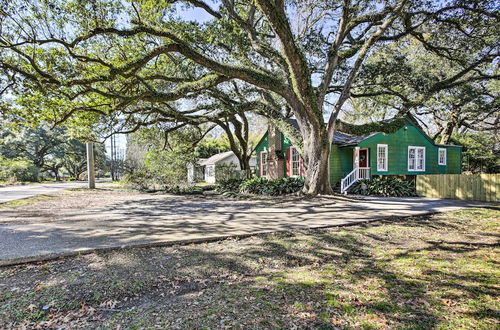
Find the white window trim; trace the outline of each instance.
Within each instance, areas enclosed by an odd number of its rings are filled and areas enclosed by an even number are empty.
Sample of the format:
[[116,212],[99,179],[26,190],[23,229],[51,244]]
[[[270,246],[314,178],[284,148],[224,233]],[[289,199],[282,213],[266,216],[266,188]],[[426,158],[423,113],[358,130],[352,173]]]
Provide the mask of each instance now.
[[[290,157],[289,161],[290,171],[290,177],[300,177],[301,172],[300,163],[300,155],[295,147],[290,147]],[[297,153],[297,154],[299,157],[298,161],[296,161],[298,164],[298,174],[296,175],[293,174],[293,163],[294,163],[293,159],[293,155],[294,149]]]
[[[267,151],[261,151],[260,154],[260,176],[263,177],[267,177],[268,172],[267,165],[268,160],[267,157]],[[263,172],[264,166],[266,166],[266,172],[264,175]],[[265,165],[263,160],[263,158],[264,160],[264,155],[266,156],[266,160]]]
[[[443,166],[447,165],[447,149],[445,148],[439,148],[438,151],[438,164],[441,165],[445,165]],[[441,152],[444,151],[444,162],[441,162]]]
[[[426,164],[426,147],[418,146],[408,146],[407,161],[407,168],[409,172],[425,172]],[[417,157],[419,148],[423,150],[423,168],[421,169],[417,169]],[[415,149],[415,167],[414,169],[410,169],[410,159],[409,157],[410,153],[410,149]]]
[[[388,145],[386,144],[377,144],[377,171],[388,171]],[[379,167],[379,148],[384,148],[385,150],[384,154],[385,154],[384,160],[385,168],[383,168]]]

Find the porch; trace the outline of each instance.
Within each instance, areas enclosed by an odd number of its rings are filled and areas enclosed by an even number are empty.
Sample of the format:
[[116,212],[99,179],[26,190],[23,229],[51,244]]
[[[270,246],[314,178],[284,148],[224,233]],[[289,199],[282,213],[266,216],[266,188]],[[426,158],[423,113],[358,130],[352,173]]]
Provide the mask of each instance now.
[[341,193],[346,194],[349,188],[351,188],[354,184],[360,180],[367,179],[371,179],[371,170],[369,165],[370,163],[369,156],[370,158],[370,152],[369,148],[354,147],[352,151],[352,158],[353,160],[352,165],[352,169],[345,177],[341,179],[340,184]]

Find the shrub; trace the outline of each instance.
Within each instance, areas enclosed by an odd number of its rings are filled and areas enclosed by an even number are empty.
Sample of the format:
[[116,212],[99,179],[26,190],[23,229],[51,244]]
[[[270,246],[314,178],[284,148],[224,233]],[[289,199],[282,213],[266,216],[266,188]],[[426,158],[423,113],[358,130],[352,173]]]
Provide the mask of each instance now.
[[204,189],[198,186],[180,186],[176,185],[176,186],[167,187],[165,188],[165,192],[174,194],[179,195],[196,195],[203,194]]
[[361,180],[356,184],[352,190],[353,193],[363,195],[368,195],[390,197],[408,197],[417,196],[415,187],[412,182],[405,181],[401,179],[392,177],[376,177],[370,180]]
[[10,159],[4,158],[0,156],[0,181],[7,181],[11,182],[22,181],[28,181],[33,182],[38,181],[38,177],[39,171],[37,167],[30,160],[21,158]]
[[216,185],[210,184],[204,184],[206,185],[202,185],[196,186],[203,190],[204,191],[209,191],[214,190],[216,189]]
[[169,193],[180,195],[188,195],[203,194],[204,191],[213,189],[214,186],[209,186],[209,185],[201,187],[202,186],[186,185],[177,185],[159,184],[157,180],[151,173],[144,169],[138,170],[133,173],[126,174],[123,178],[124,182],[131,185],[133,189],[152,192],[157,191],[163,191]]
[[240,185],[240,191],[245,193],[276,196],[277,195],[281,195],[293,193],[297,192],[301,190],[304,184],[303,179],[299,178],[284,178],[269,180],[265,178],[260,177],[249,180],[247,180]]
[[216,186],[216,190],[221,193],[226,192],[239,192],[241,184],[246,181],[244,179],[234,178],[228,178],[230,179],[226,179],[218,181]]
[[222,182],[234,179],[239,179],[243,181],[243,180],[247,178],[248,173],[246,171],[240,170],[239,170],[237,165],[230,163],[221,163],[216,165],[215,172],[215,176],[216,182]]
[[141,190],[141,191],[150,189],[151,184],[153,183],[154,179],[151,173],[145,169],[141,169],[136,171],[132,173],[125,174],[123,178],[124,182],[131,185],[133,189]]

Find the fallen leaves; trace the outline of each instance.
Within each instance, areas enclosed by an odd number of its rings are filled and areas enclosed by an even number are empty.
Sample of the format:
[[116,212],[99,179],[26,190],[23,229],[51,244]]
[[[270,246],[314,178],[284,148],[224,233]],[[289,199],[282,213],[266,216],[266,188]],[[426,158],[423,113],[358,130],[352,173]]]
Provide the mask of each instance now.
[[[70,329],[87,324],[89,321],[93,321],[96,319],[92,319],[96,311],[95,308],[87,306],[85,303],[81,303],[79,310],[73,311],[58,312],[54,313],[50,313],[46,315],[47,320],[43,320],[38,322],[26,321],[22,322],[18,325],[16,327],[20,329],[50,329],[54,328],[65,329]],[[32,304],[28,307],[33,312],[37,307]]]
[[115,308],[118,303],[118,301],[116,300],[109,300],[107,301],[102,303],[98,306],[101,308],[115,309]]

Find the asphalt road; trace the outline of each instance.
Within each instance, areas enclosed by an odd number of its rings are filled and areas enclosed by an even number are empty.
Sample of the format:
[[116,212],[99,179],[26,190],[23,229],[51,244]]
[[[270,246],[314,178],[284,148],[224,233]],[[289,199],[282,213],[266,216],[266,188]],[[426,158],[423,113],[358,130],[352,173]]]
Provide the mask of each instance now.
[[10,186],[0,187],[0,203],[32,197],[39,195],[52,194],[56,193],[65,189],[85,187],[88,184],[85,182],[55,182],[53,183],[36,184],[18,185],[14,185]]
[[[481,207],[486,203],[422,198],[371,198],[359,201],[321,198],[310,200],[292,200],[284,202],[272,201],[263,202],[254,200],[226,200],[218,198],[200,198],[180,196],[133,195],[118,203],[106,206],[65,209],[55,215],[59,218],[48,222],[39,221],[37,212],[23,215],[22,210],[12,209],[0,209],[0,219],[25,217],[28,223],[8,224],[0,224],[0,265],[11,264],[19,261],[38,260],[56,255],[65,255],[88,251],[128,246],[201,241],[237,235],[245,235],[297,229],[318,228],[332,226],[357,224],[393,216],[410,216],[455,210],[466,207]],[[69,185],[60,185],[61,189]]]

